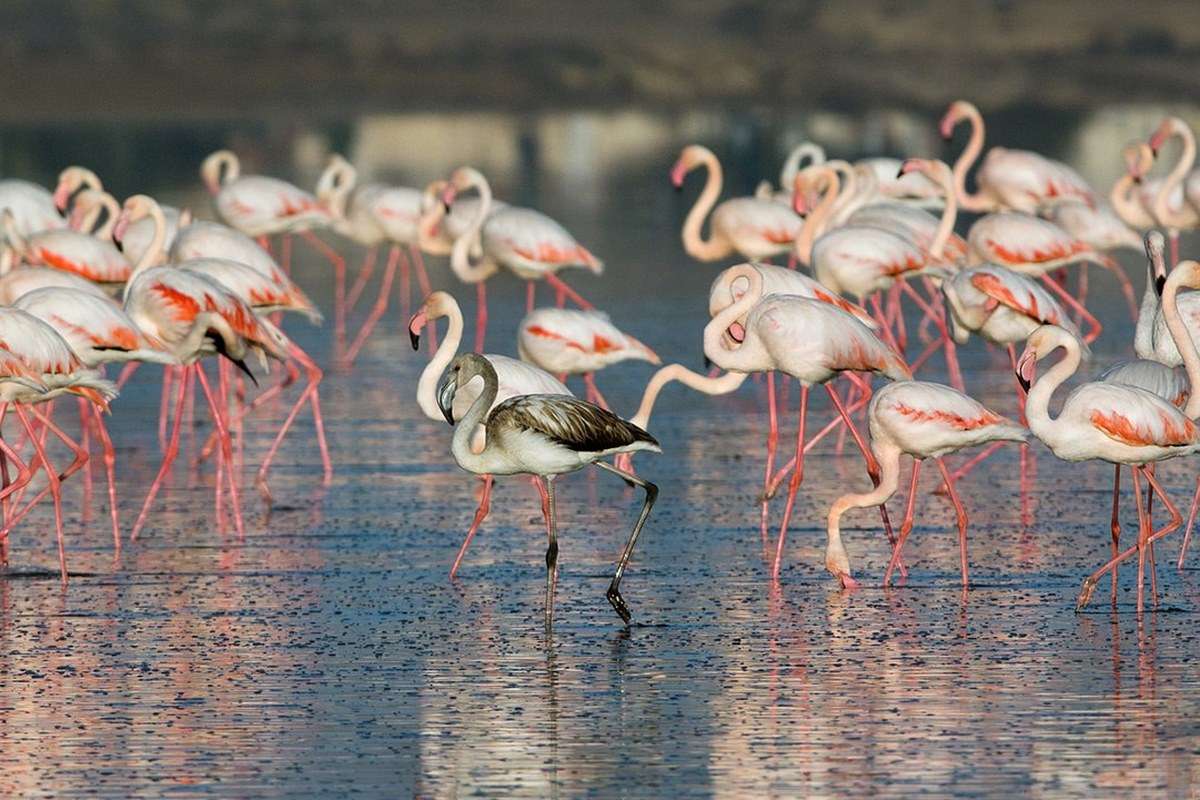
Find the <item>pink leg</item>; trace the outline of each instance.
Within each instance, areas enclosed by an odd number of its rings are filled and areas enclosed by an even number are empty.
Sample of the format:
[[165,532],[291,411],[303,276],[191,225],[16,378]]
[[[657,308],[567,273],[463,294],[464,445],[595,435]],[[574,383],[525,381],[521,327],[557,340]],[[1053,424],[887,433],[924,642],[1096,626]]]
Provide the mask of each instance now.
[[927,317],[932,319],[941,334],[943,347],[951,385],[960,391],[964,390],[965,386],[958,362],[955,344],[944,320],[938,312],[927,303],[907,282],[902,280],[897,284],[903,293],[907,294],[922,310]]
[[176,399],[174,421],[171,428],[170,437],[158,472],[145,499],[141,510],[132,528],[130,538],[135,541],[144,524],[154,500],[172,465],[178,454],[180,436],[184,413],[186,398],[191,389],[193,366],[178,368],[171,367],[167,370],[180,370],[179,389]]
[[475,348],[475,352],[482,353],[485,339],[488,317],[486,295],[486,281],[481,281],[476,284],[477,302]]
[[323,373],[313,360],[293,342],[291,346],[291,354],[306,370],[308,381],[303,391],[287,415],[257,473],[256,483],[266,502],[270,505],[272,498],[266,479],[271,464],[283,440],[306,401],[310,403],[313,415],[315,432],[323,464],[323,485],[328,486],[332,480],[332,465],[326,440],[319,398],[319,385],[323,377]]
[[494,477],[490,475],[483,475],[484,483],[483,493],[472,523],[462,544],[459,549],[450,571],[450,579],[454,579],[463,558],[480,525],[488,515],[490,511],[490,499]]
[[966,535],[968,523],[968,517],[956,491],[954,481],[941,457],[936,459],[944,481],[949,489],[949,494],[955,508],[959,539],[961,580],[964,591],[969,588],[967,545]]
[[606,410],[610,409],[605,399],[596,386],[594,379],[594,373],[584,373],[583,377],[588,395],[592,398],[597,405]]
[[347,295],[345,313],[347,314],[353,310],[373,273],[378,253],[378,247],[372,246],[367,251],[355,281]]
[[582,298],[577,292],[564,282],[555,273],[547,273],[544,278],[548,285],[561,292],[576,305],[582,309],[589,310],[595,308],[592,304]]
[[102,412],[98,406],[90,403],[97,429],[97,435],[101,442],[103,450],[103,459],[106,475],[115,550],[118,556],[121,551],[121,543],[119,521],[119,510],[115,479],[115,450],[104,421]]
[[760,526],[762,539],[765,545],[768,520],[768,500],[765,493],[770,487],[770,479],[773,473],[774,463],[778,438],[778,428],[774,372],[767,372],[767,381],[768,406],[769,414],[769,429],[767,441],[767,457],[764,478],[764,495],[761,505],[761,517]]
[[368,339],[376,324],[386,311],[389,300],[397,263],[397,257],[402,257],[402,251],[398,246],[394,246],[391,251],[382,278],[378,297],[362,327],[342,359],[346,366],[352,365]]
[[[873,484],[878,487],[880,479],[880,468],[873,454],[858,431],[849,415],[831,384],[826,383],[825,387],[828,394],[843,420],[865,460],[868,474]],[[886,535],[891,544],[895,545],[895,538],[885,503],[881,504],[879,508]],[[907,573],[901,562],[902,575]]]
[[34,432],[26,415],[25,410],[21,404],[15,404],[15,410],[23,426],[29,435],[38,458],[44,467],[53,502],[58,552],[62,586],[66,587],[68,580],[68,575],[65,552],[65,542],[63,528],[61,494],[61,486],[57,471],[49,461],[39,438]]
[[416,274],[418,285],[423,297],[428,296],[432,291],[431,284],[428,277],[422,254],[416,246],[410,244],[409,248]]
[[[1120,553],[1119,544],[1121,529],[1119,516],[1120,478],[1121,464],[1114,464],[1114,471],[1112,510],[1112,514],[1110,527],[1112,543],[1112,555],[1114,559]],[[1111,577],[1111,589],[1112,601],[1115,605],[1117,600],[1118,584],[1116,571],[1114,570]]]
[[533,311],[535,307],[535,294],[536,290],[534,281],[526,281],[526,313],[529,313]]
[[118,390],[122,389],[128,381],[137,370],[141,362],[133,361],[129,361],[122,369],[118,376],[116,383]]
[[776,550],[772,568],[772,580],[778,580],[786,537],[787,528],[794,505],[796,494],[803,479],[804,465],[804,445],[809,389],[808,384],[801,384],[799,419],[795,463],[788,489],[788,496],[784,511],[776,546]]
[[889,585],[895,568],[901,561],[901,555],[903,546],[911,532],[913,526],[915,501],[917,494],[919,476],[921,465],[921,460],[914,459],[911,474],[910,487],[906,505],[905,515],[887,567],[885,571],[883,582],[884,588]]
[[241,512],[237,476],[233,468],[231,437],[225,422],[224,414],[209,385],[207,377],[202,369],[197,365],[195,370],[197,379],[208,403],[211,412],[221,440],[221,451],[223,459],[229,468],[227,472],[228,476],[230,499],[235,522],[235,528],[239,538],[244,538],[244,524]]
[[895,339],[899,346],[899,352],[903,354],[907,345],[907,335],[904,317],[900,301],[900,288],[907,284],[902,280],[898,280],[888,291],[888,299],[892,309],[893,321],[895,328]]
[[1082,318],[1091,329],[1084,337],[1085,343],[1091,344],[1100,334],[1102,326],[1098,320],[1053,278],[1047,274],[1040,277],[1043,283],[1062,299],[1069,306],[1080,314]]
[[886,344],[898,353],[902,352],[890,328],[887,315],[881,305],[879,293],[877,292],[870,296],[870,301],[875,319],[879,326],[879,331]]
[[1148,520],[1145,511],[1139,478],[1139,474],[1144,474],[1144,468],[1135,466],[1131,468],[1135,492],[1135,498],[1139,519],[1139,536],[1137,548],[1138,558],[1137,591],[1137,612],[1142,613],[1144,606],[1144,579],[1146,544],[1150,535]]
[[[80,445],[83,450],[90,453],[91,423],[91,415],[88,408],[92,403],[82,397],[76,397],[80,423]],[[90,519],[91,506],[93,494],[93,485],[91,465],[90,459],[82,470],[83,478],[83,516],[85,521]]]
[[1189,545],[1192,532],[1196,519],[1198,507],[1200,504],[1200,476],[1197,476],[1196,487],[1190,508],[1186,527],[1177,564],[1177,569],[1182,569],[1185,563],[1186,555]]
[[171,391],[174,370],[170,367],[165,367],[162,382],[162,390],[160,402],[159,427],[158,434],[160,451],[165,450],[167,439],[167,425]]
[[[334,303],[335,309],[343,309],[343,313],[346,306],[345,297],[345,260],[325,242],[311,231],[304,231],[300,234],[311,247],[327,259],[334,268],[335,276],[335,294]],[[285,237],[285,245],[290,241],[290,237]],[[344,316],[341,329],[344,330]],[[289,268],[285,266],[285,272]]]

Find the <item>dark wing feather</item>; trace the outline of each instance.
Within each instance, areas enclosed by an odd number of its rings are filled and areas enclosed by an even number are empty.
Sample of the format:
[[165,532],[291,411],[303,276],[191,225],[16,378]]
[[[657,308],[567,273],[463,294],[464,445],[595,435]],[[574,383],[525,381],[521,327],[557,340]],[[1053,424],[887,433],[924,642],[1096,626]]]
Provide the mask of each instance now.
[[535,431],[560,444],[578,452],[597,452],[626,447],[640,441],[658,446],[658,442],[644,430],[599,407],[573,397],[561,395],[537,394],[513,397],[496,406],[489,416],[488,427],[498,426]]

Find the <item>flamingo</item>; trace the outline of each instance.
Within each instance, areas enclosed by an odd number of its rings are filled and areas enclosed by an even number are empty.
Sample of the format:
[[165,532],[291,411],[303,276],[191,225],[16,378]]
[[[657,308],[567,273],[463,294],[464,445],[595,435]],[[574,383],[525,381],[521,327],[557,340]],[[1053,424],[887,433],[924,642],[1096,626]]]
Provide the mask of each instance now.
[[825,163],[826,159],[824,148],[817,143],[805,141],[797,145],[790,151],[782,165],[779,176],[779,187],[777,191],[768,180],[761,181],[755,191],[755,197],[759,199],[770,199],[791,207],[793,188],[796,176],[806,163],[812,165]]
[[940,131],[943,138],[949,140],[957,124],[964,119],[971,125],[971,134],[967,145],[954,164],[953,172],[958,202],[965,211],[986,212],[1012,210],[1034,213],[1044,208],[1071,200],[1078,200],[1092,206],[1096,206],[1096,193],[1075,170],[1063,163],[1030,151],[992,146],[976,174],[977,193],[970,193],[966,188],[967,174],[982,151],[985,133],[983,118],[977,108],[967,101],[960,100],[951,104],[940,122]]
[[[1134,142],[1123,148],[1123,158],[1126,164],[1126,171],[1114,182],[1109,195],[1109,202],[1113,210],[1126,225],[1139,230],[1145,230],[1153,227],[1158,224],[1151,211],[1153,192],[1149,204],[1143,201],[1144,188],[1144,177],[1151,168],[1154,161],[1154,153],[1147,142]],[[1068,229],[1074,236],[1079,234],[1075,231]]]
[[51,201],[59,213],[65,213],[71,204],[72,197],[82,190],[91,190],[97,192],[103,191],[102,182],[95,172],[85,167],[77,165],[65,167],[59,174],[58,179]]
[[[773,579],[778,577],[787,527],[803,473],[803,460],[809,388],[822,383],[862,453],[873,481],[877,478],[878,467],[829,381],[844,371],[877,372],[895,380],[910,379],[912,375],[899,356],[854,317],[826,303],[789,295],[763,295],[762,275],[754,268],[744,268],[737,277],[745,277],[750,284],[746,294],[711,319],[703,331],[705,356],[724,370],[742,372],[781,371],[801,381],[800,418],[796,455],[772,570]],[[773,463],[773,443],[779,432],[772,412],[764,490],[770,486]],[[766,500],[764,496],[762,515],[765,528]],[[745,325],[737,320],[746,315]]]
[[83,291],[103,299],[108,299],[109,295],[98,285],[75,274],[48,267],[24,267],[0,276],[0,305],[12,305],[18,298],[31,291],[46,287],[63,287]]
[[967,241],[972,251],[968,263],[996,263],[1039,278],[1054,292],[1091,324],[1099,325],[1095,318],[1050,275],[1051,271],[1076,263],[1092,262],[1113,273],[1118,281],[1130,309],[1131,319],[1136,319],[1138,306],[1131,284],[1121,267],[1113,259],[1049,221],[1020,212],[995,212],[979,218],[968,231]]
[[[82,190],[74,196],[68,215],[68,227],[73,230],[89,234],[101,240],[109,240],[120,208],[117,200],[108,192],[89,188]],[[104,220],[103,225],[98,225],[102,216]]]
[[328,227],[333,223],[333,214],[313,194],[283,180],[261,175],[242,175],[238,157],[229,150],[219,150],[209,155],[201,165],[201,176],[212,197],[218,214],[225,223],[256,239],[266,250],[270,235],[283,234],[283,268],[290,273],[290,234],[297,233],[331,264],[335,273],[335,287],[344,287],[345,261],[331,247],[313,233],[313,229]]
[[940,208],[944,203],[944,194],[938,182],[922,172],[902,172],[903,160],[895,158],[874,157],[856,161],[856,166],[870,169],[874,177],[877,192],[884,200],[895,202],[905,207],[914,209],[929,208]]
[[19,232],[14,216],[5,211],[3,218],[4,228],[10,245],[20,257],[34,265],[42,265],[69,272],[99,284],[116,285],[125,283],[133,272],[132,265],[111,241],[99,239],[90,234],[63,228],[44,230],[25,236]]
[[[410,321],[409,330],[414,350],[419,348],[420,331],[433,326],[438,318],[446,317],[449,324],[444,338],[420,376],[417,391],[418,406],[427,417],[436,421],[444,418],[437,401],[436,385],[445,368],[455,357],[463,335],[463,315],[457,303],[449,293],[438,291],[428,296]],[[497,375],[498,385],[492,408],[512,397],[535,394],[573,395],[563,383],[541,368],[503,355],[486,354],[485,358],[491,363]],[[451,567],[450,578],[454,578],[470,543],[484,520],[490,512],[490,498],[493,482],[491,474],[485,474],[482,495],[472,523]],[[454,420],[461,420],[482,391],[481,381],[459,387],[453,410]],[[484,432],[481,428],[471,446],[477,451],[483,447]],[[544,487],[536,478],[532,483],[542,493]]]
[[[592,464],[644,489],[645,497],[640,513],[619,559],[606,596],[619,617],[628,625],[633,617],[620,591],[620,584],[635,545],[658,494],[657,485],[602,461],[605,457],[638,451],[662,452],[653,436],[603,409],[570,396],[555,394],[537,394],[514,397],[494,406],[500,381],[491,362],[476,353],[457,355],[438,390],[438,405],[449,423],[455,425],[453,410],[456,391],[478,376],[483,379],[483,389],[456,426],[452,442],[452,455],[460,467],[475,474],[531,474],[545,482],[547,497],[544,509],[548,535],[545,622],[547,630],[551,627],[557,574],[557,532],[554,481],[558,476]],[[486,424],[486,445],[477,453],[471,445],[475,427]]]
[[[54,202],[52,195],[40,185],[20,179],[2,179],[0,183],[0,212],[6,211],[13,216],[15,228],[20,235],[27,236],[42,231],[66,227],[66,222]],[[0,241],[5,241],[6,234],[0,233]]]
[[[722,186],[722,170],[716,155],[701,145],[689,145],[683,149],[671,172],[671,181],[681,191],[686,175],[693,170],[704,166],[708,175],[704,188],[687,216],[682,229],[682,238],[685,251],[699,261],[716,261],[736,253],[746,260],[762,261],[789,251],[802,226],[802,220],[792,209],[771,200],[754,197],[733,198],[716,205]],[[712,215],[709,239],[701,238],[701,226],[711,210]]]
[[921,463],[925,458],[934,458],[947,484],[957,517],[962,585],[964,590],[969,586],[966,540],[968,518],[943,459],[945,455],[969,447],[996,441],[1024,442],[1027,434],[1023,427],[995,413],[964,393],[940,384],[920,381],[900,381],[882,387],[873,397],[868,412],[872,451],[880,466],[881,472],[879,484],[870,492],[844,494],[833,503],[827,518],[826,568],[840,579],[844,588],[854,588],[857,582],[851,577],[849,560],[840,535],[840,519],[848,509],[882,505],[897,492],[900,472],[900,455],[905,454],[914,458],[905,515],[883,582],[886,587],[900,558],[903,546],[913,527],[914,509]]
[[[478,284],[480,321],[477,327],[477,344],[482,344],[482,335],[478,331],[486,327],[486,303],[481,282],[504,266],[527,282],[526,312],[534,309],[535,280],[542,279],[555,288],[561,301],[565,295],[582,308],[589,309],[593,307],[558,277],[557,270],[579,265],[599,275],[604,265],[557,222],[535,210],[510,206],[496,211],[491,210],[491,189],[481,172],[469,167],[461,167],[453,173],[443,194],[443,203],[452,204],[459,193],[476,189],[480,197],[477,213],[466,230],[456,239],[451,255],[451,269],[465,282]],[[470,264],[469,250],[477,240],[482,245],[482,258],[477,264]]]
[[1200,170],[1192,170],[1196,153],[1196,141],[1191,127],[1180,118],[1171,116],[1164,119],[1150,138],[1149,144],[1155,156],[1169,138],[1178,138],[1182,146],[1178,159],[1154,196],[1152,210],[1159,224],[1168,227],[1171,240],[1171,263],[1175,264],[1179,257],[1179,234],[1181,230],[1189,230],[1200,227]]
[[[198,380],[210,408],[220,438],[222,461],[230,466],[228,481],[238,536],[244,533],[237,482],[233,472],[232,447],[225,416],[198,361],[206,355],[218,354],[227,358],[249,374],[243,358],[251,352],[283,361],[291,346],[287,337],[265,320],[259,318],[247,304],[220,284],[201,274],[170,267],[153,267],[138,272],[126,290],[125,311],[140,330],[165,344],[182,364],[169,443],[158,471],[131,532],[131,539],[136,539],[157,494],[178,453],[183,412],[194,381]],[[219,478],[216,485],[218,501],[221,497],[222,487]]]
[[651,348],[614,326],[607,314],[597,311],[549,308],[540,308],[528,313],[518,326],[518,352],[521,359],[563,379],[570,374],[583,374],[586,391],[586,400],[608,410],[608,403],[595,385],[594,372],[621,361],[637,360],[659,365],[662,361]]
[[[165,350],[163,344],[148,338],[110,298],[81,289],[65,287],[42,287],[24,294],[14,302],[14,307],[33,315],[53,328],[63,338],[87,369],[99,369],[105,364],[138,361],[173,365],[179,360]],[[90,413],[101,441],[106,475],[115,550],[120,551],[119,514],[115,478],[115,451],[99,405],[80,396],[81,427],[87,428]]]
[[[1200,431],[1185,412],[1143,388],[1098,381],[1079,385],[1067,396],[1057,417],[1051,418],[1048,405],[1056,389],[1078,369],[1082,348],[1077,338],[1058,326],[1048,325],[1034,330],[1017,365],[1016,374],[1025,386],[1031,385],[1035,363],[1061,348],[1066,355],[1036,380],[1028,391],[1025,414],[1031,431],[1060,459],[1071,461],[1099,460],[1130,465],[1140,521],[1138,545],[1115,557],[1085,580],[1077,602],[1080,609],[1087,603],[1099,579],[1134,553],[1139,555],[1137,608],[1140,613],[1144,605],[1144,574],[1146,550],[1151,543],[1179,527],[1182,518],[1146,464],[1196,452],[1200,447]],[[1143,507],[1141,477],[1160,498],[1172,520],[1155,532]],[[1200,368],[1200,355],[1189,345],[1189,375]],[[1119,505],[1118,487],[1114,486],[1114,509]]]
[[[49,492],[53,500],[61,580],[64,587],[68,580],[62,519],[61,482],[80,469],[87,461],[88,453],[66,434],[47,416],[32,407],[29,411],[76,455],[72,463],[60,473],[48,460],[41,437],[34,430],[23,406],[48,400],[60,394],[75,394],[105,410],[117,393],[115,386],[87,367],[55,329],[37,317],[21,309],[3,306],[0,310],[0,349],[18,357],[25,369],[18,372],[12,364],[2,370],[7,374],[0,401],[14,404],[14,409],[47,476],[47,486],[22,508],[6,514],[0,540],[6,541],[13,527]],[[11,459],[16,457],[6,446],[1,448]],[[26,484],[32,476],[21,468],[18,460]],[[19,487],[19,481],[8,487],[13,490]]]

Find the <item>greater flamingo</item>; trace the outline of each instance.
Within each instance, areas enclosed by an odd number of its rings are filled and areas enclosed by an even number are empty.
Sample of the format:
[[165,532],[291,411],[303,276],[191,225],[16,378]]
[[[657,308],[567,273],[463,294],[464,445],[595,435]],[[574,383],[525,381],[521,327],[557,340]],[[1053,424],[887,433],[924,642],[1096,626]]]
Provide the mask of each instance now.
[[840,536],[840,519],[848,509],[882,505],[897,492],[900,470],[900,455],[905,454],[914,458],[905,514],[883,581],[886,587],[900,558],[903,546],[912,529],[921,462],[928,457],[935,459],[946,483],[956,512],[959,541],[961,579],[964,590],[969,586],[966,537],[968,518],[942,457],[968,447],[998,441],[1025,442],[1026,432],[1023,427],[993,412],[966,394],[940,384],[920,381],[899,381],[882,387],[873,397],[868,412],[872,451],[880,466],[880,482],[871,492],[844,494],[833,503],[827,518],[826,568],[840,579],[844,588],[854,588],[857,582],[851,577],[849,560]]
[[[66,222],[56,205],[50,192],[40,185],[20,179],[2,179],[0,183],[0,212],[10,213],[13,217],[15,230],[22,236],[28,236],[41,231],[66,227]],[[0,241],[5,241],[6,233],[0,231]]]
[[796,174],[807,164],[820,164],[826,162],[826,155],[823,147],[817,143],[805,141],[795,146],[788,154],[780,169],[778,189],[774,188],[769,180],[762,180],[755,190],[755,198],[768,199],[790,206]]
[[[449,293],[438,291],[428,296],[409,322],[409,331],[414,350],[419,348],[420,332],[428,327],[433,328],[438,318],[445,317],[449,321],[445,336],[419,377],[416,402],[425,416],[438,422],[444,417],[437,403],[436,386],[439,378],[457,353],[463,334],[463,315],[457,303]],[[515,396],[534,394],[573,394],[563,383],[539,367],[502,355],[487,354],[483,357],[490,361],[497,374],[498,386],[493,406]],[[482,476],[484,484],[480,501],[471,525],[451,567],[449,576],[453,579],[474,536],[490,512],[490,498],[494,478],[489,474]],[[482,391],[482,381],[459,387],[452,412],[455,420],[461,420]],[[477,451],[483,447],[484,430],[480,428],[472,445]],[[544,486],[536,479],[532,482],[541,494]]]
[[588,401],[608,410],[607,402],[596,386],[594,376],[596,371],[621,361],[638,360],[657,365],[662,362],[652,349],[614,326],[606,313],[571,309],[541,308],[528,313],[518,326],[517,345],[520,358],[564,379],[566,375],[582,374]]
[[69,272],[99,284],[116,285],[126,283],[133,271],[133,265],[110,240],[99,239],[90,234],[64,228],[45,230],[24,236],[17,229],[15,219],[6,210],[3,215],[3,223],[10,245],[22,259],[33,265],[42,265]]
[[1189,230],[1200,227],[1200,170],[1193,171],[1196,153],[1196,144],[1194,134],[1190,126],[1180,118],[1172,116],[1164,119],[1150,138],[1149,144],[1156,157],[1161,147],[1168,139],[1177,138],[1181,143],[1180,155],[1153,198],[1152,211],[1159,224],[1168,228],[1171,241],[1171,264],[1175,264],[1179,257],[1179,235],[1181,230]]
[[[456,391],[478,376],[483,380],[483,390],[457,424],[452,441],[452,455],[460,467],[476,474],[527,474],[542,478],[548,491],[544,509],[548,534],[545,624],[548,630],[552,624],[554,595],[557,577],[557,532],[554,481],[558,476],[593,464],[645,490],[644,504],[620,557],[606,596],[615,611],[627,625],[632,615],[620,592],[620,583],[636,543],[659,491],[656,485],[602,461],[610,456],[644,450],[662,452],[657,442],[650,434],[601,408],[569,396],[554,394],[539,394],[514,397],[494,406],[499,381],[492,363],[478,354],[468,353],[455,357],[438,391],[438,405],[448,422],[455,426],[453,410]],[[477,453],[471,445],[475,428],[482,423],[486,426],[486,443]]]
[[[708,172],[705,186],[686,218],[682,230],[682,238],[685,251],[699,261],[716,261],[736,253],[744,259],[762,261],[789,251],[801,228],[802,220],[791,208],[771,200],[754,197],[732,198],[717,204],[722,188],[723,173],[717,156],[701,145],[689,145],[683,149],[671,172],[671,181],[681,191],[686,175],[692,170],[703,167]],[[711,210],[712,214],[709,238],[701,237],[701,229]]]

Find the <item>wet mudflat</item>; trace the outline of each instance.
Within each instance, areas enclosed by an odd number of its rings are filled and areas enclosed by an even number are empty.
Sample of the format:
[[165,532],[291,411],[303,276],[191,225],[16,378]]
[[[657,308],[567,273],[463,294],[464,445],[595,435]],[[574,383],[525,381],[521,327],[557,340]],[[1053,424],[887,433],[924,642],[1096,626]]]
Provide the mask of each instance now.
[[[498,480],[492,512],[453,583],[447,571],[474,510],[476,483],[449,458],[450,427],[422,417],[412,398],[427,352],[413,353],[395,307],[352,373],[329,372],[322,394],[336,470],[333,485],[323,490],[307,412],[280,455],[271,483],[277,503],[268,517],[249,480],[287,406],[271,406],[249,423],[244,440],[247,534],[243,542],[214,523],[211,465],[189,465],[209,429],[203,412],[185,442],[186,453],[142,538],[115,557],[106,523],[102,471],[94,469],[90,513],[85,519],[82,480],[67,484],[70,588],[58,587],[49,507],[40,509],[13,536],[10,569],[0,582],[0,793],[9,796],[810,796],[1194,796],[1200,783],[1200,552],[1177,571],[1178,536],[1158,548],[1159,607],[1135,614],[1132,569],[1124,571],[1115,607],[1105,581],[1085,614],[1072,611],[1082,577],[1108,558],[1112,468],[1061,463],[1035,445],[1036,473],[1022,484],[1015,449],[1002,450],[961,486],[970,516],[971,592],[960,592],[953,508],[941,498],[922,496],[906,556],[912,572],[898,587],[878,588],[890,552],[872,511],[849,513],[842,529],[862,590],[845,594],[823,569],[824,515],[835,496],[869,484],[852,446],[839,458],[832,439],[809,457],[780,582],[772,584],[755,499],[762,482],[765,386],[748,382],[733,396],[713,399],[670,387],[650,425],[666,452],[635,461],[662,492],[622,588],[636,623],[626,630],[603,596],[641,497],[611,476],[592,470],[560,481],[560,578],[555,630],[546,637],[542,625],[545,538],[536,492],[520,477]],[[699,331],[713,268],[691,264],[680,254],[673,225],[681,212],[657,168],[637,194],[617,194],[590,211],[554,194],[540,200],[608,260],[609,275],[574,283],[664,358],[701,369]],[[112,418],[126,530],[156,469],[157,370],[146,368],[115,403]],[[1006,356],[976,342],[963,350],[968,388],[996,410],[1016,413]],[[525,291],[511,276],[493,280],[488,351],[510,353]],[[1096,308],[1111,327],[1098,345],[1094,369],[1126,350],[1131,331],[1113,286],[1101,285]],[[598,382],[616,409],[632,411],[651,368],[640,364],[611,369]],[[1179,461],[1159,469],[1167,491],[1182,506],[1189,500],[1196,465]],[[330,272],[300,249],[299,281],[328,307]],[[292,320],[286,327],[322,364],[330,364],[329,333]],[[781,388],[783,457],[793,450],[797,395],[795,384]],[[435,262],[433,282],[456,293],[470,319],[474,300]],[[1136,533],[1136,517],[1126,488],[1126,541]],[[829,405],[814,393],[813,414],[823,424]],[[904,492],[889,505],[898,520]],[[770,537],[783,510],[775,501]]]

